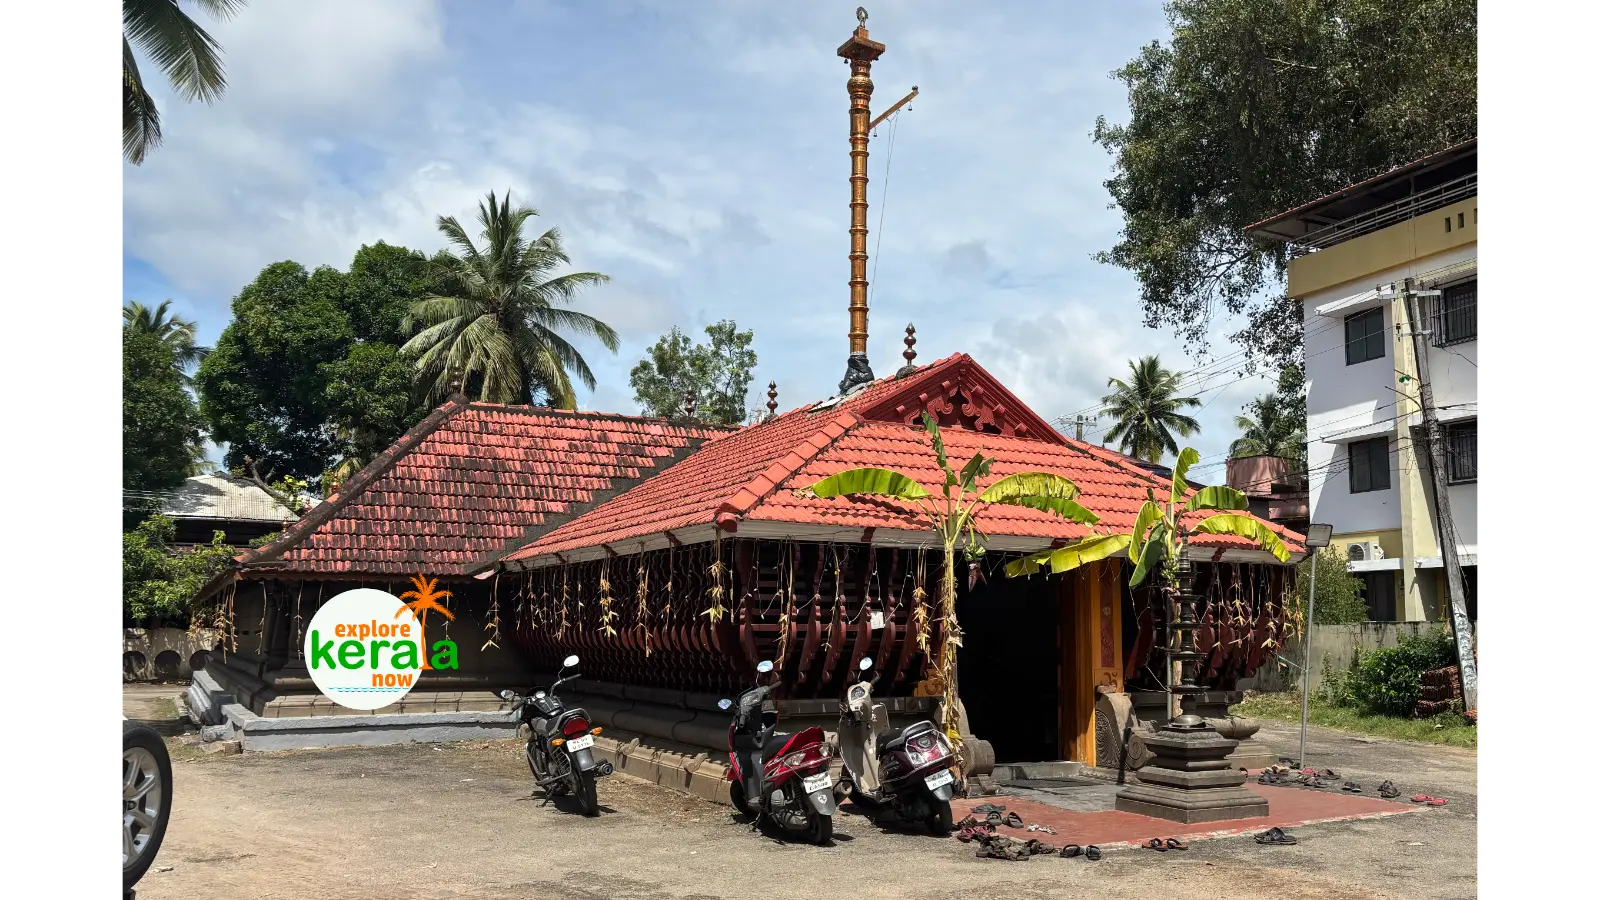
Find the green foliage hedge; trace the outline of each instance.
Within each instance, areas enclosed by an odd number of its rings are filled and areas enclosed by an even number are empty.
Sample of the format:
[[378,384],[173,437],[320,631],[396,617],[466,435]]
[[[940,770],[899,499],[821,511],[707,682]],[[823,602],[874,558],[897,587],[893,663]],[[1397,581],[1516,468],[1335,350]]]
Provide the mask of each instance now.
[[199,590],[213,577],[224,570],[235,549],[223,542],[223,532],[215,531],[211,544],[182,549],[171,547],[175,532],[173,520],[156,514],[123,535],[123,593],[125,626],[164,627],[187,627],[190,621],[190,603]]
[[1355,656],[1348,672],[1327,671],[1321,690],[1323,700],[1332,706],[1355,707],[1368,713],[1404,717],[1412,716],[1421,690],[1421,676],[1425,671],[1456,664],[1456,650],[1453,638],[1447,629],[1441,628],[1416,636],[1403,637],[1395,648],[1386,648]]

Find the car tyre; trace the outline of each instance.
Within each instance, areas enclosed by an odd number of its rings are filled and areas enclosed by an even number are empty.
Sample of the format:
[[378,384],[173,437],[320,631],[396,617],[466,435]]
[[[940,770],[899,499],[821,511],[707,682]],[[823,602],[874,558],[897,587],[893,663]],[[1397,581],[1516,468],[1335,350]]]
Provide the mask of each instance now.
[[172,800],[172,771],[170,757],[162,737],[147,726],[125,720],[123,737],[124,833],[124,890],[131,889],[149,869],[161,846],[170,816]]

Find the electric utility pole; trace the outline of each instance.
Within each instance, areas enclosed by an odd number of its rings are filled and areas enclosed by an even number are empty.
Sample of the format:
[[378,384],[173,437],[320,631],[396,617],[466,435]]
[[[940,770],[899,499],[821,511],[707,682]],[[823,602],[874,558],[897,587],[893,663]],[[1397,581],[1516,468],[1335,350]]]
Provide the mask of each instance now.
[[1429,366],[1427,330],[1420,312],[1419,296],[1438,296],[1438,291],[1422,292],[1414,291],[1413,280],[1408,277],[1402,283],[1402,298],[1409,322],[1416,366],[1420,403],[1424,425],[1437,519],[1436,530],[1448,584],[1452,630],[1457,649],[1464,704],[1468,712],[1475,718],[1477,705],[1477,677],[1474,638],[1466,610],[1464,583],[1459,560],[1457,535],[1451,511],[1443,436],[1434,405]]

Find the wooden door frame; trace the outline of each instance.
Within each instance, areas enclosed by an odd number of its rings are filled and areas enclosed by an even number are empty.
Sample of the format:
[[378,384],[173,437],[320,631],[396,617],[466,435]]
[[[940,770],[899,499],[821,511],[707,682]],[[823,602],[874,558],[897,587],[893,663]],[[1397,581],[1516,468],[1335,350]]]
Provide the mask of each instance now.
[[1058,668],[1058,731],[1062,758],[1096,766],[1095,735],[1095,710],[1101,687],[1113,692],[1123,691],[1121,618],[1122,612],[1121,560],[1108,558],[1078,569],[1060,580],[1058,598],[1058,645],[1061,656]]

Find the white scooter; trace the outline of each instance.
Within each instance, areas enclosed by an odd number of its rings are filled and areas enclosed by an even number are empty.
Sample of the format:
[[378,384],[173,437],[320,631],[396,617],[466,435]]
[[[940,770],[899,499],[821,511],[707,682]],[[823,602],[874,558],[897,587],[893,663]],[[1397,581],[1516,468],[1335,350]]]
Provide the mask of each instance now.
[[900,823],[924,823],[934,835],[947,835],[953,830],[952,801],[955,777],[951,770],[957,762],[947,739],[932,721],[924,720],[901,729],[889,729],[886,707],[872,702],[872,691],[877,679],[864,680],[873,662],[870,657],[861,659],[857,680],[848,686],[839,710],[838,743],[844,770],[840,784],[852,801],[871,810],[889,814]]

